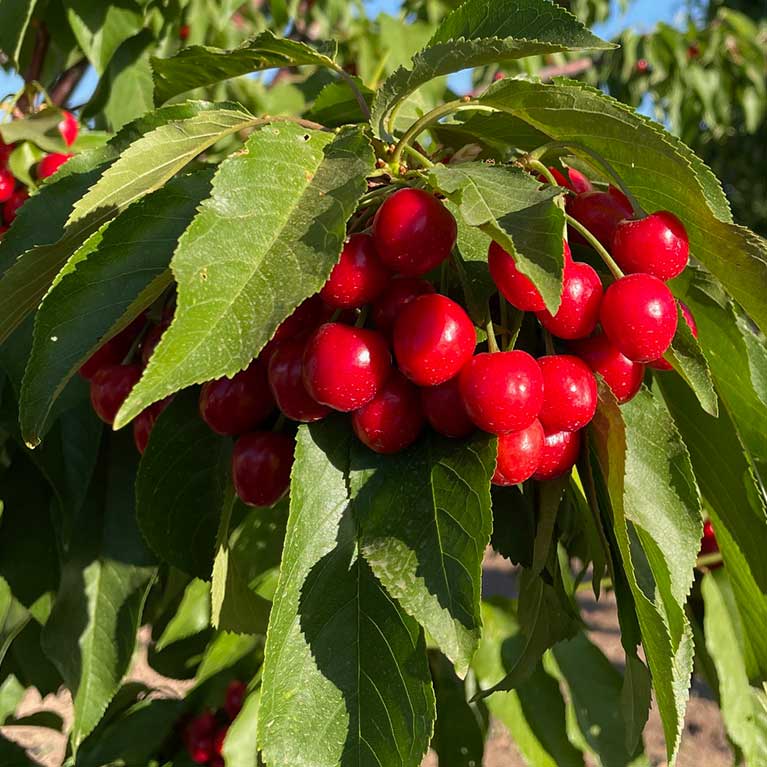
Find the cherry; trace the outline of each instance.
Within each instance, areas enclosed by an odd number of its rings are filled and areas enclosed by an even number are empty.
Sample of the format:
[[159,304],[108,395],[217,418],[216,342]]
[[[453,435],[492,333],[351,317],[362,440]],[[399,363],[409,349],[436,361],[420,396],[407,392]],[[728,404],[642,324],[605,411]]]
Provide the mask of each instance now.
[[583,359],[592,370],[600,375],[621,404],[629,401],[637,394],[641,387],[645,369],[643,364],[632,361],[623,355],[609,340],[602,332],[591,337],[570,344],[570,350]]
[[625,220],[619,223],[614,232],[612,243],[612,256],[625,273],[647,273],[665,281],[681,275],[687,265],[689,256],[689,240],[684,226],[680,220],[670,212],[660,211],[638,220]]
[[191,720],[184,731],[183,740],[190,758],[197,764],[207,764],[213,755],[214,747],[214,735],[217,724],[215,717],[212,712],[206,712]]
[[644,74],[649,70],[650,66],[648,61],[644,58],[640,58],[636,63],[636,69],[640,74]]
[[139,453],[143,455],[145,451],[152,430],[158,417],[171,402],[172,397],[166,397],[166,398],[151,405],[139,414],[134,420],[132,425],[133,429],[134,442]]
[[[678,304],[686,323],[692,332],[693,337],[698,338],[698,329],[694,318],[688,306],[681,301],[677,301]],[[661,357],[648,363],[651,368],[663,371],[671,371],[673,368],[671,364]]]
[[59,153],[51,153],[42,158],[37,167],[37,178],[41,180],[45,179],[55,174],[63,164],[64,164],[74,155]]
[[336,308],[357,308],[369,303],[379,296],[385,288],[390,278],[390,273],[381,262],[376,252],[374,240],[369,234],[360,233],[351,235],[345,244],[338,263],[334,267],[328,280],[320,292],[320,297],[330,306]]
[[142,313],[128,326],[99,347],[79,369],[80,376],[90,381],[101,368],[121,363],[128,353],[137,335],[141,330],[145,322],[145,315]]
[[221,755],[215,755],[215,754],[208,763],[208,767],[226,767],[225,761]]
[[524,351],[515,350],[506,352],[481,353],[471,358],[460,373],[460,388],[466,409],[473,422],[483,430],[498,434],[526,429],[537,417],[543,404],[543,377],[539,366],[535,359]]
[[527,428],[520,430],[499,435],[498,440],[496,469],[492,481],[495,485],[506,486],[518,484],[532,477],[538,467],[544,444],[544,430],[540,422],[536,418]]
[[[719,552],[719,547],[713,526],[710,520],[704,521],[703,535],[701,539],[701,543],[699,555],[707,555]],[[717,562],[717,565],[711,566],[711,569],[720,565]]]
[[13,194],[10,199],[5,202],[3,206],[2,215],[3,219],[8,226],[15,220],[18,210],[26,201],[29,195],[25,189],[18,189]]
[[467,413],[460,390],[460,375],[440,384],[435,386],[420,389],[422,407],[427,420],[435,431],[447,437],[454,438],[466,438],[475,430],[475,426]]
[[384,337],[378,332],[337,323],[327,323],[319,327],[308,341],[303,358],[303,381],[310,396],[320,403],[339,411],[348,412],[358,409],[375,397],[391,372],[391,356]]
[[72,145],[78,136],[79,130],[79,125],[75,117],[69,111],[64,111],[62,120],[58,124],[58,129],[65,143],[68,147]]
[[628,358],[637,362],[649,362],[661,357],[670,346],[677,327],[677,312],[675,300],[668,287],[656,277],[646,274],[632,274],[616,280],[606,291],[600,311],[600,322],[605,333],[614,345]]
[[93,408],[99,418],[106,423],[111,425],[118,411],[141,376],[141,367],[135,364],[125,365],[116,364],[104,367],[97,371],[91,380],[90,389],[90,397]]
[[294,450],[294,439],[282,433],[268,432],[251,432],[240,437],[235,444],[232,456],[232,473],[235,490],[239,498],[246,504],[252,506],[271,506],[283,496],[289,487]]
[[596,271],[587,263],[571,261],[565,266],[560,306],[554,316],[545,308],[535,313],[539,321],[553,336],[564,339],[574,339],[586,337],[594,330],[598,319],[603,294],[601,281]]
[[372,305],[372,321],[380,331],[386,334],[390,333],[402,309],[415,298],[421,295],[435,292],[434,286],[426,280],[408,277],[401,277],[392,280],[384,291]]
[[242,709],[247,690],[247,685],[243,682],[239,680],[232,680],[227,687],[225,695],[224,706],[224,710],[230,721],[235,719]]
[[9,200],[10,200],[14,192],[16,183],[15,178],[11,172],[11,171],[4,169],[0,169],[0,203],[4,203]]
[[[623,195],[619,197],[614,193],[593,191],[576,195],[570,202],[568,206],[568,213],[589,230],[604,247],[610,248],[614,232],[619,222],[633,215],[633,210],[629,202]],[[573,232],[572,240],[583,243],[583,238],[579,233]]]
[[633,207],[629,199],[621,189],[611,184],[608,187],[608,194],[614,197],[617,202],[626,210],[632,212],[628,215],[633,215]]
[[229,726],[223,726],[216,731],[214,736],[213,743],[214,756],[222,756],[224,742],[229,729]]
[[268,366],[268,379],[272,394],[281,412],[290,419],[301,422],[313,422],[321,419],[331,412],[329,408],[315,401],[309,394],[303,381],[303,357],[307,341],[299,339],[281,342],[272,354]]
[[440,294],[426,294],[416,298],[404,307],[394,327],[393,341],[395,357],[402,372],[415,383],[421,386],[437,385],[455,376],[472,356],[476,341],[476,335],[473,324],[464,309],[452,300]]
[[434,195],[419,189],[405,188],[391,194],[378,209],[374,218],[372,230],[379,256],[383,262],[390,270],[409,276],[419,276],[433,269],[449,257],[457,237],[457,225],[453,216]]
[[540,358],[538,362],[543,376],[544,390],[543,406],[538,417],[546,431],[552,432],[565,430],[575,431],[584,427],[591,421],[596,411],[597,403],[597,385],[593,372],[580,358],[570,355],[553,355]]
[[11,154],[15,148],[15,144],[6,144],[0,137],[0,169],[4,169],[6,168]]
[[545,434],[538,467],[533,475],[533,479],[540,481],[550,480],[561,476],[570,471],[576,462],[581,449],[582,437],[580,431],[560,431]]
[[154,325],[148,330],[141,343],[141,360],[143,365],[147,366],[154,352],[170,322],[169,320],[164,320],[158,324]]
[[593,187],[588,178],[581,172],[573,168],[566,168],[564,173],[553,167],[549,167],[548,169],[555,179],[558,185],[569,189],[577,194],[592,191]]
[[261,356],[267,361],[280,342],[298,337],[305,336],[312,332],[320,325],[330,319],[333,310],[325,304],[317,293],[301,303],[277,328],[272,338],[263,349]]
[[424,417],[418,391],[415,386],[398,371],[394,371],[382,388],[372,400],[352,414],[352,425],[355,433],[361,442],[377,453],[386,454],[396,453],[412,444],[418,437],[423,427]]

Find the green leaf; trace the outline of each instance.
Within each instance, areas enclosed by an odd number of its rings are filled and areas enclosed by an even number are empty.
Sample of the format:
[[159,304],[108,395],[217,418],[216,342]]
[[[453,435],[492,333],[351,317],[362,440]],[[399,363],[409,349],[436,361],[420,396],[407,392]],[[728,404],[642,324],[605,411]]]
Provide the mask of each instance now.
[[393,602],[358,552],[357,533],[351,511],[348,486],[350,431],[343,419],[334,418],[299,429],[291,491],[291,503],[283,562],[266,644],[258,739],[265,761],[273,767],[286,767],[308,762],[317,767],[381,764],[418,767],[426,751],[434,722],[434,703],[423,632],[415,621]]
[[159,653],[171,644],[190,638],[203,631],[210,625],[211,617],[211,591],[209,582],[198,579],[193,579],[186,588],[177,610],[166,626],[156,643],[155,648]]
[[36,0],[7,0],[0,4],[0,50],[7,55],[14,68],[19,69],[19,57],[29,23],[36,5]]
[[178,284],[178,303],[173,323],[160,342],[142,378],[119,412],[114,425],[119,428],[150,404],[186,386],[233,374],[246,367],[271,337],[277,327],[304,299],[320,290],[341,252],[347,223],[366,187],[365,177],[373,168],[374,159],[368,143],[359,128],[335,134],[311,131],[289,122],[257,130],[247,142],[244,151],[222,162],[214,179],[212,196],[201,207],[198,215],[181,239],[171,265]]
[[30,141],[46,152],[68,152],[69,148],[58,129],[58,125],[63,117],[63,112],[56,108],[47,108],[21,119],[3,124],[0,128],[0,134],[5,143],[15,143]]
[[5,724],[10,716],[12,716],[26,693],[26,689],[12,673],[7,675],[0,686],[0,724]]
[[331,42],[322,44],[316,49],[302,42],[277,37],[268,29],[233,50],[226,50],[205,46],[188,46],[169,59],[152,58],[155,88],[155,103],[159,105],[184,92],[264,69],[308,65],[336,68],[333,59],[336,53],[337,43]]
[[650,674],[646,666],[636,654],[627,653],[625,671],[620,701],[620,709],[626,730],[625,734],[626,738],[625,743],[627,750],[632,753],[641,745],[642,734],[648,719],[651,704],[652,686]]
[[[363,114],[358,101],[348,82],[344,80],[339,80],[328,84],[319,93],[307,115],[309,119],[327,127],[337,127],[350,124],[366,122],[366,118]],[[364,85],[364,83],[356,76],[353,80],[357,88],[369,106],[373,99],[374,91]]]
[[531,279],[541,293],[548,308],[554,313],[559,306],[562,288],[564,213],[555,200],[560,191],[555,187],[544,187],[532,176],[517,168],[489,165],[482,163],[467,163],[457,165],[443,166],[439,165],[429,170],[429,182],[456,204],[466,225],[479,227],[513,256],[519,270]]
[[257,735],[258,731],[258,720],[260,701],[260,688],[247,695],[240,712],[230,726],[225,739],[222,754],[226,764],[232,767],[259,767]]
[[492,486],[492,497],[494,520],[491,542],[494,549],[513,563],[529,568],[532,567],[534,542],[536,531],[536,513],[534,501],[534,486],[530,483],[509,487]]

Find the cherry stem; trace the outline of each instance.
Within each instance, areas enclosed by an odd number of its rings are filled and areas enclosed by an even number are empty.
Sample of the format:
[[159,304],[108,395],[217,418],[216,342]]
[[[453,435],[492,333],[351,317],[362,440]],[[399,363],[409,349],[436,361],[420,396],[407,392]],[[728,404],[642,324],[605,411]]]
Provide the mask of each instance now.
[[343,311],[341,308],[336,308],[338,309],[335,309],[330,318],[329,322],[333,323],[337,321]]
[[600,242],[585,226],[570,215],[565,212],[565,218],[568,224],[582,235],[600,256],[615,278],[618,279],[622,278],[624,274],[618,265]]
[[553,341],[551,334],[547,329],[543,329],[544,340],[544,344],[547,355],[554,355],[555,351]]
[[434,167],[435,163],[433,163],[430,159],[420,152],[411,146],[408,145],[404,147],[404,152],[414,159],[421,163],[424,167],[429,168]]
[[[490,319],[487,321],[486,328],[488,348],[491,353],[499,352],[500,350],[496,339],[494,325],[491,316]],[[488,314],[490,313],[488,309]]]
[[509,338],[506,345],[506,351],[514,350],[524,318],[524,312],[515,309],[512,315],[512,319],[511,323],[508,327]]
[[559,185],[555,178],[548,168],[540,161],[536,159],[530,159],[525,163],[528,167],[539,172],[548,182],[550,184],[554,186],[559,186]]
[[339,65],[336,65],[335,70],[347,84],[351,90],[359,106],[365,120],[369,120],[371,115],[369,107],[363,95],[357,86],[352,76]]
[[366,306],[361,309],[359,314],[355,322],[355,327],[359,328],[363,327],[366,321],[368,314],[369,308],[370,307]]
[[280,432],[284,427],[286,420],[284,413],[280,413],[272,429],[273,432]]
[[696,561],[696,567],[701,568],[709,568],[713,565],[722,564],[723,560],[722,556],[720,552],[713,552],[711,553],[699,556]]

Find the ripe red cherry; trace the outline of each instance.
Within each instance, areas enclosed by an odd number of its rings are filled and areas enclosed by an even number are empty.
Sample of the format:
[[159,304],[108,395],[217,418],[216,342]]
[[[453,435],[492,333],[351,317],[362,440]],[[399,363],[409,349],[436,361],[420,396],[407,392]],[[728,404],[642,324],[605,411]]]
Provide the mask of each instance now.
[[214,756],[222,756],[224,742],[229,729],[228,725],[218,728],[214,736],[213,743]]
[[18,210],[26,201],[29,195],[25,189],[18,189],[13,194],[10,199],[4,203],[2,211],[2,217],[6,224],[9,225],[15,220]]
[[[629,202],[623,195],[619,196],[606,192],[593,191],[577,195],[571,200],[568,206],[568,213],[590,231],[602,245],[610,249],[613,235],[619,222],[633,215],[633,210]],[[572,237],[574,241],[585,242],[579,233],[574,232]]]
[[554,479],[561,476],[570,471],[576,462],[580,453],[582,438],[580,431],[561,431],[545,434],[543,445],[539,461],[538,467],[533,475],[533,480],[544,481]]
[[569,189],[577,194],[592,191],[593,187],[588,178],[581,172],[573,168],[566,168],[564,173],[553,167],[549,167],[548,169],[554,177],[558,185]]
[[518,484],[532,477],[539,464],[544,444],[544,430],[537,418],[525,429],[499,435],[498,440],[496,469],[492,481],[495,485],[506,486]]
[[0,169],[0,203],[4,203],[11,198],[15,189],[15,185],[16,183],[15,178],[9,170]]
[[120,364],[128,353],[137,335],[141,330],[146,321],[143,313],[128,326],[99,347],[79,369],[80,376],[87,380],[91,380],[96,373],[103,367]]
[[[719,552],[719,547],[712,524],[710,520],[706,520],[704,523],[703,535],[701,541],[699,556],[707,555]],[[721,563],[716,563],[708,566],[710,569],[715,569],[721,565]]]
[[392,279],[388,286],[372,306],[372,319],[375,325],[381,332],[388,334],[392,329],[403,308],[415,298],[421,295],[435,293],[435,288],[431,283],[423,279],[407,277]]
[[636,69],[640,74],[644,74],[649,70],[650,66],[648,61],[644,58],[640,58],[636,63]]
[[539,366],[535,359],[524,351],[516,351],[477,354],[465,365],[460,374],[460,388],[466,409],[473,422],[483,430],[498,434],[525,429],[537,418],[543,403],[543,377]]
[[676,216],[666,211],[660,211],[638,220],[624,220],[617,225],[612,240],[612,256],[625,273],[648,273],[664,281],[669,280],[680,275],[687,265],[689,256],[689,240],[683,224]]
[[675,300],[667,286],[656,277],[646,274],[632,274],[615,281],[606,291],[600,311],[600,322],[605,333],[614,345],[629,359],[639,362],[649,362],[661,357],[670,345],[677,327],[677,313]]
[[539,321],[553,336],[564,339],[574,339],[586,337],[594,330],[598,319],[603,294],[601,281],[596,271],[587,263],[571,261],[565,265],[561,303],[554,316],[546,308],[535,313]]
[[11,154],[15,148],[15,144],[6,144],[0,137],[0,169],[6,168]]
[[379,332],[353,327],[339,323],[327,323],[319,327],[308,341],[303,358],[303,380],[309,394],[318,402],[339,411],[349,412],[357,409],[373,399],[385,382],[391,371],[391,356],[384,337]]
[[[498,289],[512,306],[522,311],[537,311],[545,309],[545,303],[540,293],[531,280],[519,271],[512,256],[494,241],[489,245],[488,256],[488,263],[490,274]],[[569,246],[565,242],[564,256],[566,265],[571,258]]]
[[128,365],[112,365],[101,368],[91,379],[90,390],[90,397],[93,408],[99,418],[106,423],[111,425],[118,411],[141,376],[141,366],[134,364]]
[[375,452],[383,454],[390,454],[398,452],[414,442],[422,430],[424,419],[418,389],[398,371],[394,371],[379,392],[372,400],[352,414],[352,426],[360,441]]
[[[693,337],[698,338],[698,329],[694,318],[688,306],[681,301],[677,301],[678,304],[686,323],[692,332]],[[661,357],[648,363],[651,368],[663,371],[671,371],[673,368],[671,364]]]
[[369,234],[360,233],[352,235],[345,244],[339,261],[334,267],[328,280],[320,292],[320,296],[330,307],[347,309],[360,307],[376,299],[385,288],[391,276],[378,257],[373,239]]
[[224,705],[224,710],[227,716],[230,720],[234,720],[241,711],[247,690],[247,685],[243,682],[239,680],[234,680],[229,683],[226,691]]
[[210,712],[206,712],[191,720],[184,732],[183,740],[190,758],[197,764],[207,764],[213,755],[214,749],[214,734],[216,726],[215,716]]
[[71,154],[53,153],[47,155],[38,163],[37,170],[37,178],[41,180],[48,178],[57,172],[61,166],[67,162],[73,155]]
[[179,30],[179,39],[183,41],[187,40],[189,36],[190,32],[190,26],[187,24],[183,24]]
[[258,357],[244,370],[239,372],[231,378],[222,378],[205,383],[200,391],[199,404],[200,414],[212,431],[222,435],[234,435],[248,432],[265,420],[274,409],[274,401],[268,383],[266,369],[262,361]]
[[75,117],[69,111],[64,111],[62,120],[58,124],[58,129],[65,143],[68,147],[72,145],[78,136],[79,130],[79,125]]
[[232,456],[232,473],[235,490],[239,498],[246,504],[252,506],[270,506],[282,497],[289,487],[291,467],[293,462],[294,446],[293,438],[284,434],[272,432],[251,432],[240,437],[235,444]]
[[602,332],[590,338],[577,341],[570,345],[571,351],[585,361],[592,370],[600,375],[621,404],[629,401],[637,394],[642,384],[645,368],[643,364],[631,361],[620,352],[608,339]]
[[272,338],[263,349],[261,355],[267,362],[275,348],[280,342],[298,337],[305,337],[312,332],[321,324],[331,317],[333,310],[324,303],[318,293],[302,302],[277,328]]
[[433,429],[444,436],[452,438],[466,438],[476,429],[466,410],[460,390],[460,375],[440,384],[435,386],[420,389],[422,407],[427,420]]
[[170,321],[164,320],[158,324],[154,325],[148,330],[141,343],[141,360],[143,365],[146,366],[151,358],[165,331],[169,327]]
[[457,237],[457,225],[453,216],[435,196],[423,190],[408,188],[397,191],[389,196],[379,208],[375,216],[372,229],[379,257],[390,270],[409,276],[419,276],[433,269],[449,257]]
[[281,342],[272,354],[268,366],[269,385],[278,407],[285,416],[293,420],[306,423],[320,420],[330,412],[329,408],[315,401],[309,394],[303,382],[303,357],[306,345],[306,340],[295,339]]
[[594,375],[590,368],[579,358],[571,355],[553,355],[540,358],[538,362],[543,376],[544,388],[543,406],[538,417],[546,431],[553,432],[565,430],[575,431],[584,427],[591,421],[596,411],[597,403],[597,387]]
[[170,404],[172,397],[168,397],[160,401],[151,405],[139,414],[134,420],[132,425],[133,431],[134,442],[139,453],[143,455],[147,446],[149,438],[157,419],[166,407]]
[[416,298],[404,307],[394,327],[393,341],[395,357],[402,372],[415,383],[421,386],[437,385],[455,376],[471,357],[476,343],[476,335],[473,324],[463,308],[445,296],[437,294],[427,294]]

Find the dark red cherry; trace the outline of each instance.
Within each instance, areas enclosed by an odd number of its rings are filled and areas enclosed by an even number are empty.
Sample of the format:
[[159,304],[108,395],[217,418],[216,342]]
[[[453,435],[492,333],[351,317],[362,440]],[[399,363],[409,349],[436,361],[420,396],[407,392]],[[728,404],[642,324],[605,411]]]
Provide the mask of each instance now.
[[433,429],[444,436],[452,438],[466,438],[476,429],[466,410],[460,390],[460,376],[456,376],[441,384],[420,389],[422,407],[427,420]]
[[603,330],[613,344],[628,358],[637,362],[647,362],[655,360],[662,356],[670,346],[677,327],[677,312],[675,300],[668,287],[656,277],[646,274],[632,274],[615,281],[605,292],[599,316]]
[[602,283],[596,271],[587,263],[571,261],[565,265],[561,302],[557,312],[553,316],[546,308],[535,313],[539,321],[553,336],[564,339],[574,339],[586,337],[593,331],[596,325],[603,296]]
[[213,743],[214,756],[222,756],[224,742],[228,733],[229,727],[227,726],[222,726],[215,732]]
[[116,364],[103,367],[97,371],[91,380],[90,389],[90,397],[93,408],[99,418],[106,423],[111,425],[120,408],[141,376],[141,367],[135,364],[125,365]]
[[[577,195],[569,202],[568,213],[590,231],[602,245],[610,249],[614,232],[619,222],[633,215],[633,210],[628,200],[607,192],[592,191]],[[573,241],[584,242],[583,238],[577,233],[573,233],[572,237]]]
[[419,189],[405,188],[390,195],[379,208],[375,215],[372,230],[380,260],[391,270],[409,276],[419,276],[433,269],[449,257],[457,238],[457,225],[453,216],[441,202],[431,193]]
[[582,438],[581,431],[561,431],[545,434],[543,445],[538,466],[532,478],[539,481],[551,480],[561,476],[570,471],[576,462],[580,453]]
[[224,759],[222,756],[214,754],[214,755],[208,763],[208,767],[227,767]]
[[543,377],[539,366],[535,359],[524,351],[514,351],[476,354],[462,369],[460,375],[460,388],[466,409],[473,422],[483,430],[498,434],[525,429],[537,418],[543,403]]
[[226,715],[230,721],[234,720],[241,710],[243,705],[247,690],[247,685],[243,682],[239,680],[234,680],[229,683],[226,691],[224,705],[224,710]]
[[4,169],[0,169],[0,203],[4,203],[9,200],[10,200],[14,192],[16,183],[15,178],[11,172],[11,171]]
[[[700,547],[699,556],[703,556],[713,554],[720,551],[713,526],[709,519],[704,522],[703,534]],[[708,565],[709,569],[715,569],[721,566],[721,563],[716,563]]]
[[205,383],[200,391],[199,404],[200,414],[212,431],[222,435],[231,435],[242,434],[253,429],[261,423],[272,413],[275,404],[268,383],[266,369],[262,361],[258,357],[244,370],[239,372],[231,378],[222,378]]
[[352,425],[355,433],[361,442],[377,453],[386,454],[396,453],[413,443],[421,432],[424,420],[419,394],[415,386],[398,371],[394,371],[374,398],[352,414]]
[[633,208],[631,202],[624,192],[619,188],[613,185],[609,185],[608,189],[608,193],[615,198],[618,203],[622,206],[624,210],[629,210],[633,212]]
[[680,220],[670,212],[660,211],[638,220],[625,219],[618,224],[613,235],[611,255],[625,273],[647,273],[665,281],[681,275],[687,265],[689,256],[689,240],[684,226]]
[[284,434],[272,432],[252,432],[242,436],[236,441],[232,455],[232,475],[235,489],[238,496],[245,504],[252,506],[270,506],[282,497],[289,487],[294,450],[294,439]]
[[136,337],[146,322],[145,316],[143,313],[128,326],[99,347],[79,369],[80,376],[90,381],[101,368],[121,363],[128,353]]
[[0,169],[4,169],[7,167],[9,159],[11,154],[15,148],[15,144],[6,144],[0,137]]
[[7,201],[3,204],[2,213],[2,217],[6,225],[10,225],[15,219],[18,211],[26,201],[28,198],[28,192],[24,189],[17,189]]
[[134,442],[139,453],[143,455],[145,451],[152,430],[158,417],[171,402],[172,397],[168,397],[160,401],[151,405],[139,414],[133,421],[132,426],[133,430]]
[[320,325],[331,318],[333,311],[317,294],[303,301],[277,328],[272,338],[262,350],[261,356],[267,361],[276,347],[280,342],[298,337],[306,337]]
[[343,248],[340,260],[333,269],[328,280],[320,292],[320,297],[331,307],[348,309],[361,307],[377,298],[386,287],[391,275],[379,259],[372,236],[362,233],[350,235]]
[[74,143],[79,133],[79,124],[76,118],[68,111],[64,111],[62,119],[58,124],[58,129],[65,143],[69,147]]
[[55,174],[73,155],[62,153],[51,153],[42,158],[37,166],[37,177],[40,181],[46,179]]
[[318,402],[339,411],[348,412],[358,409],[374,398],[385,382],[391,371],[391,358],[388,346],[383,336],[378,332],[337,323],[327,323],[319,327],[308,341],[303,358],[303,380],[309,394]]
[[307,341],[301,339],[285,340],[278,344],[271,356],[268,366],[268,376],[270,388],[279,409],[286,417],[299,422],[313,422],[321,419],[331,412],[329,408],[315,401],[309,394],[303,381],[303,357]]
[[421,295],[435,293],[435,288],[431,283],[423,279],[407,277],[401,277],[392,280],[382,294],[374,303],[372,307],[372,320],[376,327],[385,334],[389,334],[393,328],[396,321],[404,307],[414,299]]
[[184,730],[183,739],[188,753],[193,762],[197,764],[207,764],[213,754],[214,748],[213,743],[215,730],[217,723],[215,717],[212,712],[205,712],[191,720]]
[[578,341],[568,345],[571,351],[585,361],[590,368],[601,376],[612,391],[619,403],[625,403],[634,397],[638,392],[642,384],[645,368],[643,364],[631,361],[620,352],[608,339],[602,332],[589,338]]
[[[698,339],[698,329],[694,318],[688,306],[681,301],[677,301],[678,304],[686,323],[690,329],[694,337]],[[650,367],[658,370],[667,371],[671,371],[673,368],[671,364],[661,357],[648,363]]]
[[494,485],[507,486],[518,484],[532,477],[538,467],[544,443],[544,430],[537,418],[525,429],[499,435],[498,440],[496,469],[492,481]]
[[394,328],[393,341],[395,357],[402,372],[415,383],[421,386],[437,385],[455,376],[472,356],[476,341],[475,329],[468,315],[462,307],[447,297],[437,294],[426,294],[414,299],[402,310]]
[[148,330],[141,343],[141,353],[140,353],[142,364],[146,367],[162,337],[164,333],[170,325],[170,319],[165,319],[158,324],[154,325]]
[[579,430],[587,425],[595,414],[598,400],[596,379],[590,368],[578,357],[570,355],[553,355],[540,358],[538,362],[543,376],[544,388],[543,406],[538,416],[541,423],[548,432]]

